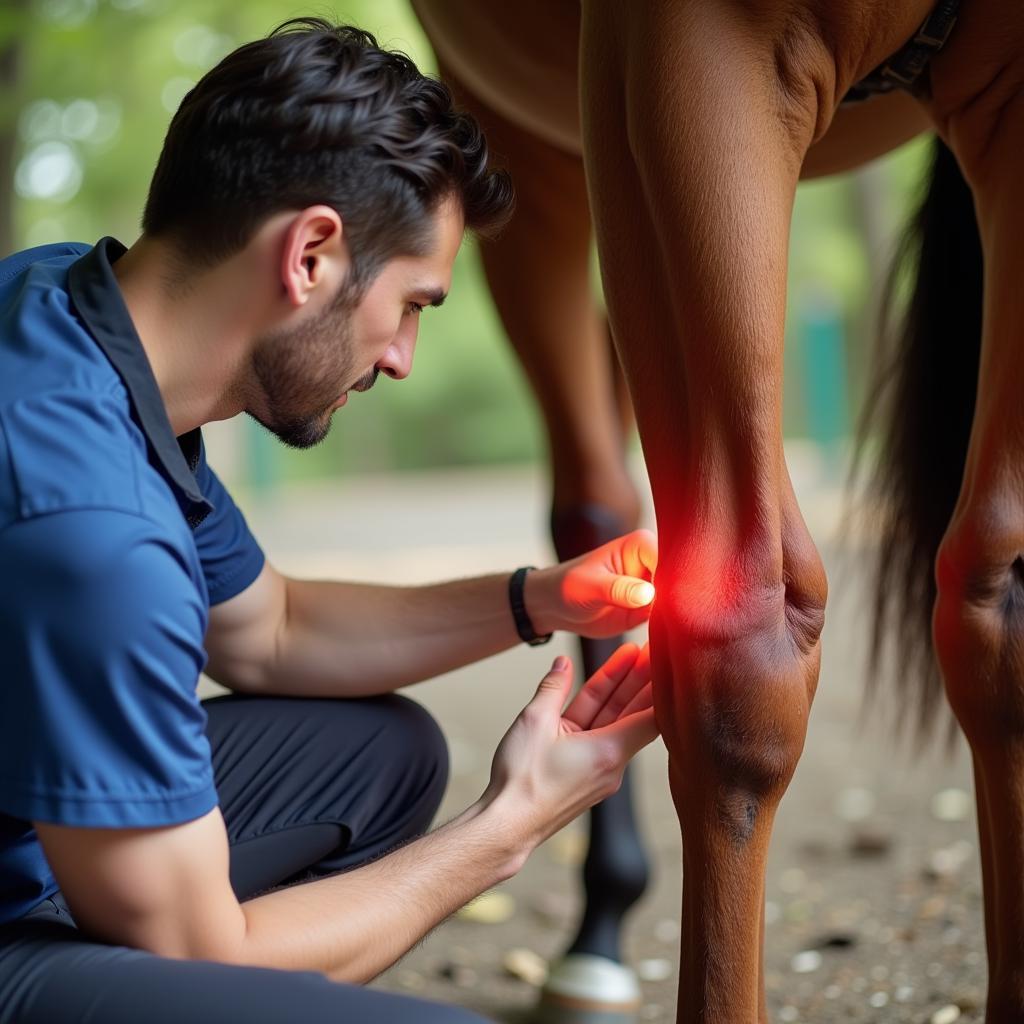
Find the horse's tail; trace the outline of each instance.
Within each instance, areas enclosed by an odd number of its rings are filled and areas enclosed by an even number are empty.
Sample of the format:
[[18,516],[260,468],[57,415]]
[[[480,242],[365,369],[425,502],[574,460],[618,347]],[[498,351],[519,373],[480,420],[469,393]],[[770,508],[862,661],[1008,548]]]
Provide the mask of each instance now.
[[[854,476],[866,465],[871,515],[865,521],[879,526],[877,558],[873,573],[873,625],[869,664],[869,690],[877,685],[883,666],[893,665],[899,676],[900,723],[913,721],[920,741],[932,732],[941,703],[942,684],[931,640],[931,620],[936,591],[933,564],[958,497],[974,410],[981,342],[982,294],[982,252],[972,195],[952,152],[936,138],[932,165],[923,198],[903,237],[886,287],[874,378],[858,434]],[[878,458],[864,462],[865,450],[878,439]]]

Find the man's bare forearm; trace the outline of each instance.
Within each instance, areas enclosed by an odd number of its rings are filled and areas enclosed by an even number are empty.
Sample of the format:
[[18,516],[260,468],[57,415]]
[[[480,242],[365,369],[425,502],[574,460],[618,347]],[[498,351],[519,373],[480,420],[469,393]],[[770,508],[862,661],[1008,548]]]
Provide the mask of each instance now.
[[[355,583],[287,580],[287,611],[283,635],[261,691],[306,696],[361,696],[390,692],[402,686],[433,677],[499,653],[519,643],[509,602],[507,573],[423,586],[397,587]],[[525,598],[536,629],[546,630],[549,609],[543,569],[527,576]]]
[[[507,649],[521,640],[510,595],[510,573],[415,587],[377,586],[372,584],[292,580],[281,575],[268,563],[248,589],[212,609],[206,644],[211,678],[241,692],[290,696],[348,697],[380,694],[473,663]],[[567,630],[595,637],[618,635],[641,624],[648,618],[653,592],[649,579],[657,564],[657,544],[649,531],[633,531],[573,560],[528,572],[521,593],[534,635]]]
[[471,899],[517,872],[529,852],[530,842],[511,838],[512,832],[495,807],[476,804],[451,822],[376,861],[346,873],[270,893],[242,904],[246,930],[237,955],[240,962],[279,968],[322,971],[337,980],[358,983],[366,982],[394,963],[431,930]]

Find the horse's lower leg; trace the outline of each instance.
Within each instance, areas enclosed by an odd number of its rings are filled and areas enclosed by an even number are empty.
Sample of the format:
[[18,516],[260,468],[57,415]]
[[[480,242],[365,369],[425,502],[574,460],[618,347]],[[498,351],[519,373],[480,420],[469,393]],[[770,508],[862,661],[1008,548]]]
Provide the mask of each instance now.
[[[981,348],[974,414],[959,499],[938,552],[936,571],[937,597],[933,618],[933,635],[947,695],[972,750],[978,800],[978,819],[985,887],[986,932],[989,952],[988,1024],[1024,1021],[1024,479],[1024,405],[1020,402],[1024,375],[1024,299],[1020,287],[1024,207],[1019,186],[1024,170],[1024,111],[1011,87],[1001,85],[1010,73],[994,77],[992,87],[950,120],[957,160],[972,188],[983,251],[984,295]],[[1017,47],[1006,52],[1015,74],[1024,66]]]
[[969,527],[945,544],[938,563],[939,594],[935,617],[935,641],[950,702],[972,749],[985,901],[985,920],[989,965],[989,989],[986,1019],[990,1024],[1007,1024],[1024,1020],[1024,807],[1024,589],[1024,571],[1015,574],[1011,561],[1005,573],[996,572],[989,537],[964,541],[964,535],[975,532]]

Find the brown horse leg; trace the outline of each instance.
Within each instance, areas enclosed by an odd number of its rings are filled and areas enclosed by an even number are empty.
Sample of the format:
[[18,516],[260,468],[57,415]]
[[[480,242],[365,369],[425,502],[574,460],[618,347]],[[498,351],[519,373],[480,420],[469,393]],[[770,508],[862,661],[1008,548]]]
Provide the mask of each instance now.
[[611,322],[628,378],[654,495],[660,551],[650,637],[656,713],[669,754],[669,776],[683,837],[683,890],[678,1019],[681,1024],[748,1024],[765,1016],[761,963],[765,866],[775,812],[799,759],[818,675],[825,577],[792,493],[781,445],[781,374],[789,220],[800,164],[818,126],[817,98],[830,94],[822,48],[801,23],[775,22],[793,30],[784,39],[772,38],[772,24],[742,4],[666,4],[583,4],[581,91],[586,161]]
[[1024,293],[1021,288],[1024,203],[1019,186],[1024,177],[1024,62],[1017,55],[984,92],[947,122],[949,139],[973,191],[984,255],[985,285],[981,357],[975,414],[960,497],[937,558],[938,595],[933,623],[934,638],[948,697],[973,752],[986,894],[986,929],[989,946],[989,990],[986,1020],[992,1024],[1024,1021],[1024,470]]

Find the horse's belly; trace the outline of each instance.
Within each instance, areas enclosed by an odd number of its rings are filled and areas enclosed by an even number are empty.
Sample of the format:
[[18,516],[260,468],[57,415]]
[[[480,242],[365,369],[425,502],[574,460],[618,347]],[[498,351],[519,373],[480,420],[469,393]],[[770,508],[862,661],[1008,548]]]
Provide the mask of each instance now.
[[581,153],[577,79],[580,0],[518,0],[515,4],[494,0],[412,0],[413,6],[440,59],[464,87],[505,118],[567,152]]

